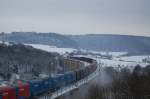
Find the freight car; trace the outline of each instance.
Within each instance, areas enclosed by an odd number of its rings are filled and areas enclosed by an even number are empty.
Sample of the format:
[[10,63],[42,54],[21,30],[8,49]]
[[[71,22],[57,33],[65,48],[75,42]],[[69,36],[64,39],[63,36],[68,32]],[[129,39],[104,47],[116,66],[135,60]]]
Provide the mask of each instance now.
[[16,86],[16,95],[18,99],[23,99],[31,97],[30,96],[30,87],[28,83],[24,83],[19,81],[17,85]]
[[6,87],[1,87],[0,89],[1,97],[0,95],[1,99],[16,99],[17,97],[16,96],[16,92],[15,88],[14,88],[10,86],[4,86]]
[[12,85],[3,86],[5,87],[0,87],[0,99],[25,99],[30,97],[30,93],[31,93],[29,88],[29,84],[28,83],[24,83],[19,81],[18,83],[17,81],[17,84],[10,86]]
[[[53,76],[48,77],[40,79],[34,79],[19,81],[14,85],[8,85],[4,87],[0,87],[0,99],[28,99],[29,97],[31,98],[42,94],[48,91],[53,92],[57,90],[70,84],[72,84],[82,79],[95,71],[97,67],[97,64],[95,60],[89,58],[81,57],[71,57],[71,59],[66,60],[67,64],[75,66],[76,65],[83,65],[82,62],[83,61],[89,63],[89,65],[88,66],[84,66],[84,68],[77,69],[74,71],[70,71],[63,73],[65,74],[60,74]],[[76,63],[77,62],[79,63]]]
[[68,58],[64,58],[64,70],[65,72],[78,70],[79,69],[84,68],[84,63],[78,60],[69,58],[68,60]]
[[93,61],[96,61],[90,58],[84,57],[73,57],[73,56],[69,58],[74,59],[87,62],[89,63],[93,63]]

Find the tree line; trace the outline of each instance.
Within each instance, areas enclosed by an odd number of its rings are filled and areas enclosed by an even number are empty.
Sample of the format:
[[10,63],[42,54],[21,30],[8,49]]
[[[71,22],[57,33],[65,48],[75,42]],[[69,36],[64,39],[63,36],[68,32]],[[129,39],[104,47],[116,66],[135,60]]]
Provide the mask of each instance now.
[[58,67],[64,65],[62,64],[63,58],[59,54],[55,53],[51,53],[36,49],[30,46],[26,46],[21,44],[14,44],[10,45],[0,44],[0,77],[4,79],[5,80],[9,80],[12,74],[14,73],[20,75],[22,79],[23,78],[29,77],[30,78],[34,76],[39,76],[39,74],[43,73],[49,75],[53,73],[57,73],[58,72],[57,69]]
[[[96,84],[92,84],[89,88],[87,93],[85,99],[150,99],[150,65],[149,65],[145,67],[141,67],[140,65],[137,65],[132,72],[129,68],[123,68],[119,71],[116,70],[112,67],[108,67],[104,68],[104,72],[111,78],[111,82],[107,85],[101,85],[100,82],[102,81],[97,81],[97,83]],[[103,80],[102,78],[101,80]]]

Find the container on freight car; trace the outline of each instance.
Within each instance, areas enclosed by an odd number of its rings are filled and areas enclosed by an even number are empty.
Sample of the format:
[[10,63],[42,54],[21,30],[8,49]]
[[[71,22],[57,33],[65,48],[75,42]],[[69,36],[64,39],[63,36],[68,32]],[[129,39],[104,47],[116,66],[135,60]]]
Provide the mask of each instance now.
[[64,71],[68,72],[69,71],[79,70],[77,69],[81,68],[85,66],[81,65],[82,63],[80,61],[71,59],[64,59]]
[[35,79],[33,80],[28,80],[27,82],[29,83],[30,87],[30,91],[32,96],[35,96],[40,94],[43,93],[42,82],[42,80],[40,79]]
[[87,70],[88,72],[87,77],[90,73],[90,67],[88,65]]
[[92,68],[92,72],[94,72],[95,71],[97,67],[96,64],[92,64],[91,67]]
[[75,82],[76,78],[75,72],[71,71],[70,72],[66,72],[64,75],[64,76],[66,83],[66,84],[70,84],[74,82]]
[[84,77],[88,76],[88,68],[87,66],[84,70]]
[[81,80],[83,75],[82,74],[82,68],[81,70],[77,70],[76,73],[76,81],[77,81]]
[[94,62],[92,61],[94,60],[89,58],[83,57],[71,57],[71,58],[83,61],[90,63]]
[[77,71],[77,76],[78,80],[82,80],[80,79],[84,78],[84,69],[81,69]]
[[51,90],[52,86],[52,78],[50,77],[46,78],[45,77],[42,81],[42,88],[43,92],[45,92]]
[[52,77],[48,77],[49,86],[49,90],[52,91],[53,91],[53,88]]
[[0,99],[16,99],[16,92],[15,88],[7,86],[5,87],[0,87],[0,91],[1,95],[0,97],[2,97]]
[[52,77],[52,82],[53,90],[57,90],[66,85],[66,80],[65,82],[64,74],[58,74]]
[[0,93],[0,99],[2,99],[2,93]]
[[81,69],[81,77],[82,79],[86,77],[85,72],[85,68],[83,69]]
[[17,84],[16,91],[17,89],[16,95],[17,93],[17,99],[24,99],[30,97],[31,93],[30,95],[30,87],[28,83],[26,83],[19,81]]
[[90,72],[89,70],[90,74],[93,72],[93,68],[91,64],[89,67]]

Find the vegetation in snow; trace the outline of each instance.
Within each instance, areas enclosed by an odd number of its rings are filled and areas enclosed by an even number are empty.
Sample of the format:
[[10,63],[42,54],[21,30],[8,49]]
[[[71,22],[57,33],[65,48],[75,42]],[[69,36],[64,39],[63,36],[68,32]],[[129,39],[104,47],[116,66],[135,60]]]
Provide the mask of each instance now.
[[25,46],[21,44],[15,45],[17,44],[11,45],[0,44],[0,75],[3,79],[8,80],[9,80],[14,73],[19,75],[22,79],[26,78],[30,78],[34,76],[39,76],[39,74],[43,73],[48,75],[50,74],[57,73],[57,71],[58,67],[62,66],[62,57],[56,53],[51,53],[36,49],[30,46]]

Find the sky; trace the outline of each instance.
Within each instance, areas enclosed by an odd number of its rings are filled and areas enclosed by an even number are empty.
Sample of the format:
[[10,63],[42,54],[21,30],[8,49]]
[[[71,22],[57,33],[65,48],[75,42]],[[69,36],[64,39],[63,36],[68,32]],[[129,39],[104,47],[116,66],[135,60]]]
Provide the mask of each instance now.
[[114,34],[133,35],[137,35],[150,36],[150,0],[0,0],[0,32],[10,32],[15,31],[20,32],[18,31],[27,32],[53,32],[65,34]]

